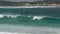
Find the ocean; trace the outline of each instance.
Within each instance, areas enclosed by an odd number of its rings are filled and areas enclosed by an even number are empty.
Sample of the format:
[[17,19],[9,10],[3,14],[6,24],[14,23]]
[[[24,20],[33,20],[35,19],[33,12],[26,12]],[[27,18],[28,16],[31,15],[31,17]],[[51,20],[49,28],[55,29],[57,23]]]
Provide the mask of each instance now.
[[55,7],[57,8],[0,8],[0,34],[60,34],[59,30],[60,32],[60,7]]

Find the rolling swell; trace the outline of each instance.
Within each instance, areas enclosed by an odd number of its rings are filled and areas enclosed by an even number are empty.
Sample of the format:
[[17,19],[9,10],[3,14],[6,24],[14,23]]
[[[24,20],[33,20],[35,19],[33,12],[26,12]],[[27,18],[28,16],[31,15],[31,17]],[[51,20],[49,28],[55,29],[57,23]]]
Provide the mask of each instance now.
[[13,8],[15,9],[7,8],[0,8],[0,13],[12,14],[16,14],[29,15],[37,15],[35,16],[39,15],[40,17],[40,15],[47,16],[58,16],[59,18],[60,14],[60,8]]
[[[16,16],[18,17],[14,16],[12,17],[10,16],[6,17],[8,16],[2,16],[4,17],[0,18],[0,24],[10,24],[23,25],[27,25],[40,26],[49,26],[53,27],[51,26],[57,27],[58,26],[59,28],[60,24],[60,8],[13,8],[15,9],[7,8],[0,8],[0,14],[4,14],[5,15],[5,14],[16,15],[21,15],[19,14],[24,15],[26,16]],[[27,16],[32,15],[29,17]],[[37,16],[37,17],[36,18],[36,16]]]
[[32,19],[35,17],[33,16],[30,17],[26,16],[18,16],[15,18],[10,16],[10,17],[5,16],[1,18],[0,19],[0,24],[7,24],[20,25],[27,25],[31,26],[29,25],[36,26],[44,26],[57,27],[58,26],[59,28],[60,22],[60,18],[58,17],[45,17],[41,16],[39,17],[43,17],[38,20],[39,16],[38,18],[38,15],[36,19]]
[[[60,8],[11,8],[13,9],[9,8],[0,8],[0,34],[29,34],[27,33],[32,34],[41,34],[39,33],[44,34],[60,34],[60,27],[59,29],[60,25]],[[56,28],[57,27],[59,28]]]

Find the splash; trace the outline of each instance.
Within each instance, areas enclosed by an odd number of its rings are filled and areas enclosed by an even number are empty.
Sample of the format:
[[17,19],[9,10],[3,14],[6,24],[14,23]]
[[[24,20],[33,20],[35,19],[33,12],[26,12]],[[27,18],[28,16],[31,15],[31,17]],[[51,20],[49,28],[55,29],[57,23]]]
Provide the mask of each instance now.
[[40,20],[46,17],[47,16],[33,16],[33,18],[31,19],[35,20],[38,19],[36,20]]

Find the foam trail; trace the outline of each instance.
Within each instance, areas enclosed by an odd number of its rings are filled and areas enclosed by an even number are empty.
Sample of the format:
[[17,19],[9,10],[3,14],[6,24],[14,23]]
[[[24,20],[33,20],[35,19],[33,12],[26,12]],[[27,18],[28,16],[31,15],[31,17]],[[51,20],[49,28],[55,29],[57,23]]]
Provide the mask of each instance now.
[[5,32],[0,32],[0,34],[15,34],[17,33],[13,33]]
[[30,33],[17,33],[5,32],[0,32],[0,34],[32,34]]
[[0,28],[0,33],[4,34],[5,33],[13,34],[11,33],[16,34],[60,34],[60,28],[52,27],[45,27],[47,26],[41,27],[31,26],[19,25],[20,26],[12,25],[8,25],[4,24],[3,26],[1,23]]

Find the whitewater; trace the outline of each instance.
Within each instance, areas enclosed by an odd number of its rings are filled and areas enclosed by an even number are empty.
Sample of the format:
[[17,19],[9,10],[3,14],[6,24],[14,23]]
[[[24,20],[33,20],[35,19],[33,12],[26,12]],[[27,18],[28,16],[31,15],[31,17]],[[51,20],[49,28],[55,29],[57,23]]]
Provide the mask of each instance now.
[[60,34],[60,8],[55,6],[0,6],[0,34]]
[[[36,26],[28,25],[28,26],[20,24],[20,25],[8,24],[0,24],[0,34],[60,34],[60,27],[54,27],[42,26]],[[34,20],[38,19],[39,21],[43,19],[48,17],[49,18],[56,18],[57,20],[58,17],[44,16],[35,16],[27,15],[29,16],[23,15],[18,14],[20,15],[10,15],[4,14],[0,14],[0,19],[6,16],[8,19],[10,17],[15,19],[16,18],[19,16],[27,17],[32,19],[33,20]],[[32,17],[33,18],[31,18],[31,17]]]
[[6,16],[7,18],[11,17],[12,18],[18,18],[16,17],[21,16],[31,18],[31,16],[33,20],[37,20],[35,19],[40,20],[46,18],[53,18],[60,19],[60,17],[56,17],[50,16],[37,16],[27,15],[15,14],[0,14],[0,18],[2,18]]
[[31,26],[19,25],[21,26],[17,25],[11,25],[7,24],[9,25],[5,24],[0,24],[0,34],[60,34],[60,28],[51,27],[47,27],[41,26],[43,27],[39,26],[41,27]]

